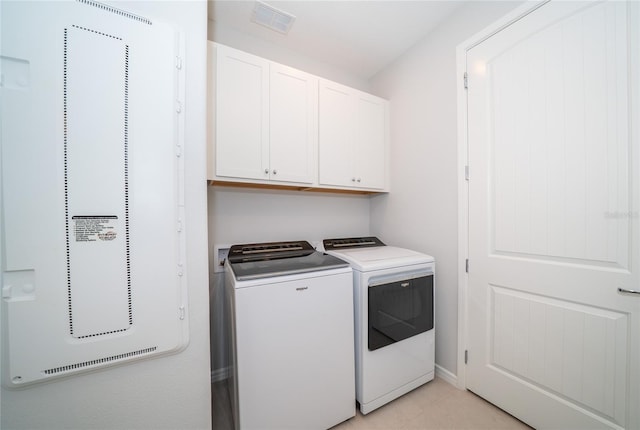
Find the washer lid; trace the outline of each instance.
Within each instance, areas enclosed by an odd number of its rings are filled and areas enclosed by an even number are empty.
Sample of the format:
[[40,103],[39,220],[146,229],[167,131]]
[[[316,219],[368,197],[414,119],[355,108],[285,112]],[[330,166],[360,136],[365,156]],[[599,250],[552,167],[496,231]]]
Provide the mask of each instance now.
[[349,262],[354,269],[361,271],[366,271],[375,270],[419,264],[430,263],[434,262],[434,257],[407,249],[390,246],[382,246],[380,247],[358,248],[347,249],[338,251],[326,251],[329,253]]
[[238,281],[258,279],[295,274],[314,272],[345,267],[349,267],[348,263],[334,256],[315,251],[310,254],[305,256],[237,262],[229,262]]

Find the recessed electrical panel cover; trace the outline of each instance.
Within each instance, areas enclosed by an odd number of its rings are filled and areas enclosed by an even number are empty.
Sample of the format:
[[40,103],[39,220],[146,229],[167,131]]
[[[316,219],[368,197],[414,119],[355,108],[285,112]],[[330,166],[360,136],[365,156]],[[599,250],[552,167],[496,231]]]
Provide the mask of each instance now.
[[188,329],[184,241],[182,135],[183,77],[180,34],[160,22],[92,0],[68,2],[3,2],[1,6],[2,49],[0,53],[2,125],[1,129],[2,205],[1,228],[2,298],[2,380],[6,387],[21,387],[59,377],[181,350],[188,341]]

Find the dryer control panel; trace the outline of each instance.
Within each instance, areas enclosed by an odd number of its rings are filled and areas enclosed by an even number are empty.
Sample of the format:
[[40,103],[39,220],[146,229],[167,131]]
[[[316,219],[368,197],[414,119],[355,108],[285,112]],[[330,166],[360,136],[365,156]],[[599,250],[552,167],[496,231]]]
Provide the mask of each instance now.
[[336,250],[354,248],[377,247],[386,245],[380,240],[376,237],[358,237],[356,238],[325,239],[324,238],[323,245],[325,250]]

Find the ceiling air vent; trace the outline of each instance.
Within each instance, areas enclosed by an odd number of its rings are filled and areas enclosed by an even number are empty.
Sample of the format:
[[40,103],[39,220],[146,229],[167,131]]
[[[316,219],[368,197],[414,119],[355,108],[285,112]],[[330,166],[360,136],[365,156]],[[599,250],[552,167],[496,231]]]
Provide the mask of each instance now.
[[257,1],[253,9],[251,21],[264,26],[275,31],[285,34],[288,33],[294,22],[296,17],[290,14],[275,8],[263,2]]

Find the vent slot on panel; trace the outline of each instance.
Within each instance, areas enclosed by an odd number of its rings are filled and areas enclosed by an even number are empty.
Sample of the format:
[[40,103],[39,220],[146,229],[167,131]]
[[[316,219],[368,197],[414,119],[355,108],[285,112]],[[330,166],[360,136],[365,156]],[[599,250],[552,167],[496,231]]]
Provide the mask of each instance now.
[[75,0],[79,3],[85,4],[91,6],[128,18],[148,25],[152,25],[152,21],[144,17],[139,16],[126,11],[121,10],[105,4],[91,0]]
[[125,359],[131,359],[131,358],[155,352],[158,347],[151,347],[140,350],[116,355],[87,361],[84,362],[71,364],[51,369],[44,370],[44,373],[48,375],[53,375],[70,371],[73,371],[92,366],[101,365]]

